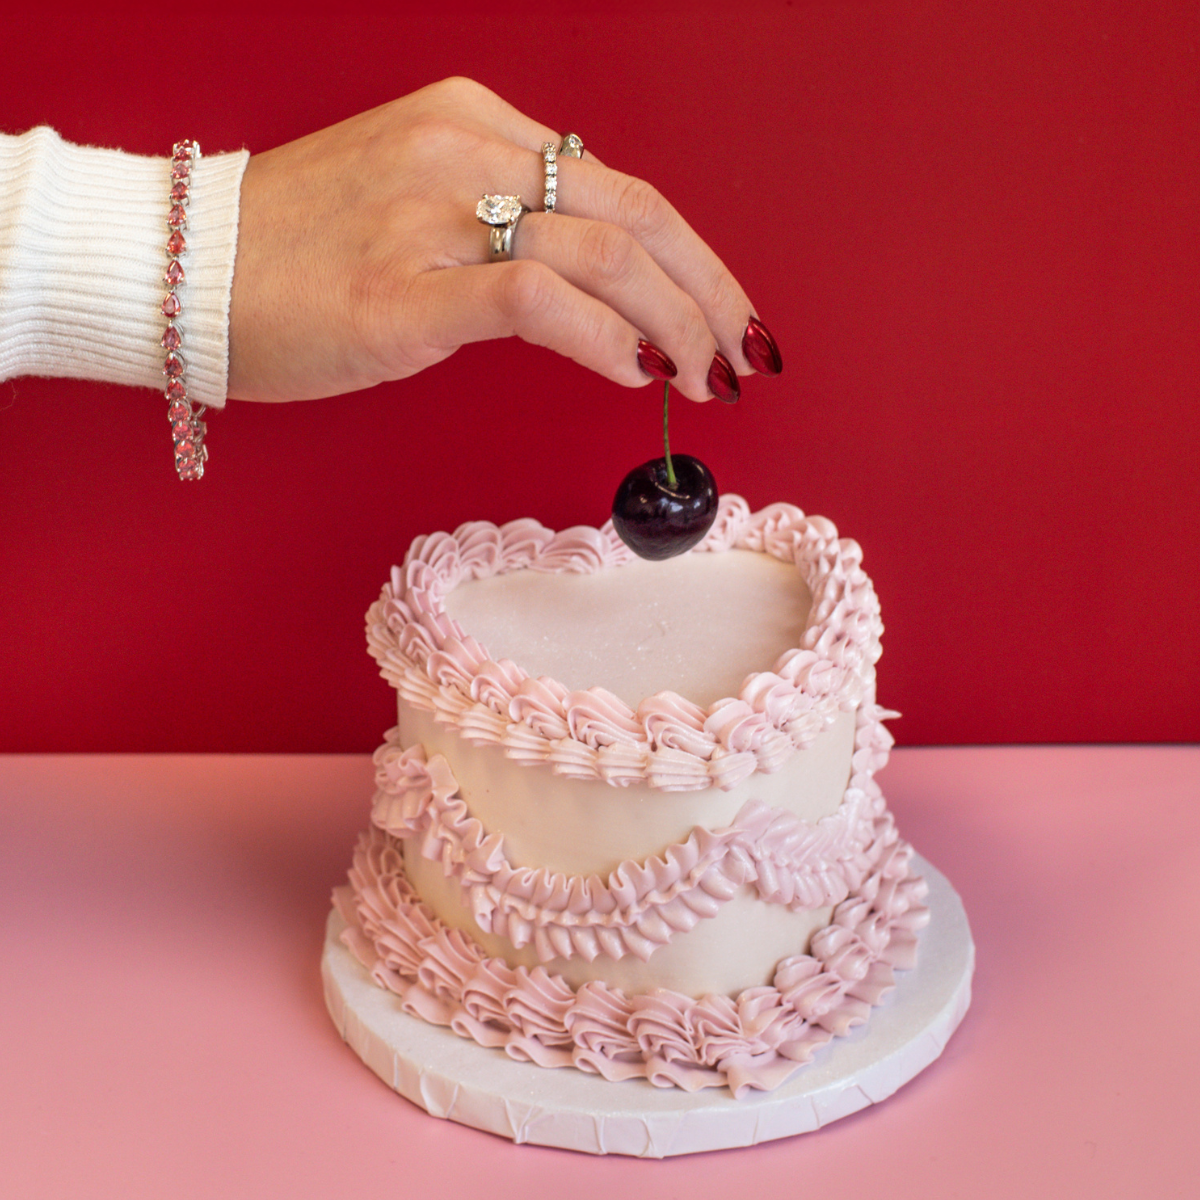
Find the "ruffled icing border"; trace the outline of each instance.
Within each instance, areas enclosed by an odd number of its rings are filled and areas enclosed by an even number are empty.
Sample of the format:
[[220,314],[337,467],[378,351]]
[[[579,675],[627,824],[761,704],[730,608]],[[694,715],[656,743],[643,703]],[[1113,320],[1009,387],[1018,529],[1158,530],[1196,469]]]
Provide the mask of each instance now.
[[543,968],[510,967],[502,958],[489,958],[467,934],[445,926],[419,898],[406,877],[399,842],[375,827],[359,839],[348,887],[338,888],[333,899],[347,926],[341,938],[378,984],[399,996],[403,1011],[520,1060],[546,1067],[573,1067],[615,1081],[643,1077],[656,1086],[688,1090],[726,1085],[735,1096],[778,1088],[832,1038],[862,1024],[894,985],[894,971],[915,966],[918,930],[927,924],[926,885],[910,868],[911,847],[896,839],[886,815],[879,819],[883,853],[859,890],[836,907],[830,925],[813,936],[809,952],[780,960],[770,985],[746,989],[735,998],[714,994],[695,999],[664,988],[633,996],[595,980],[575,989]]
[[[470,892],[469,870],[488,876],[501,843],[462,823],[472,819],[455,811],[450,821],[466,834],[462,875],[442,837],[430,836],[434,791],[454,809],[452,774],[401,751],[392,737],[377,755],[379,785],[371,828],[357,845],[348,886],[335,890],[334,903],[347,925],[341,939],[378,984],[399,996],[403,1011],[520,1060],[548,1067],[571,1066],[613,1081],[643,1077],[656,1086],[693,1090],[726,1085],[737,1098],[752,1090],[773,1091],[801,1068],[828,1040],[862,1024],[894,985],[894,971],[916,966],[917,933],[928,922],[925,882],[911,870],[912,848],[900,840],[873,774],[886,763],[892,741],[870,692],[857,715],[850,779],[838,813],[863,804],[870,830],[859,861],[864,867],[859,882],[835,907],[830,924],[812,936],[810,952],[781,959],[769,985],[746,989],[736,997],[709,995],[696,999],[664,988],[633,995],[595,980],[576,988],[542,968],[511,967],[501,958],[490,958],[470,936],[441,922],[410,885],[403,863],[403,836],[425,836],[424,855],[437,860]],[[523,896],[529,881],[546,882],[545,873],[517,871],[517,897],[535,904],[518,912],[550,923],[564,915],[546,886]],[[511,940],[514,926],[494,919],[490,926]],[[543,961],[542,949],[557,950],[553,939],[539,944],[535,928],[531,936]],[[766,808],[767,815],[791,819],[791,815]],[[396,823],[402,836],[386,831]]]
[[859,711],[855,737],[857,757],[852,759],[850,780],[838,809],[814,824],[750,798],[727,827],[715,831],[698,826],[686,838],[642,862],[627,859],[607,875],[569,875],[544,868],[516,867],[506,858],[502,834],[490,833],[470,812],[448,762],[441,754],[428,757],[423,746],[404,748],[394,728],[375,755],[377,789],[372,808],[372,825],[399,841],[413,839],[422,858],[441,863],[445,875],[460,887],[463,900],[480,930],[504,937],[519,949],[532,943],[540,962],[578,956],[590,962],[603,955],[616,960],[630,954],[646,962],[658,948],[716,913],[745,885],[751,885],[760,899],[797,911],[838,904],[859,888],[882,851],[881,832],[890,829],[883,800],[870,776],[892,743],[872,704]]
[[521,569],[549,572],[589,573],[628,562],[633,557],[607,522],[601,529],[579,526],[555,533],[529,518],[498,526],[482,521],[416,539],[367,615],[367,644],[382,673],[408,704],[431,713],[470,742],[499,744],[508,757],[526,764],[545,762],[558,774],[623,786],[640,780],[662,790],[731,789],[756,771],[773,772],[831,723],[839,710],[853,711],[872,688],[882,626],[877,599],[856,541],[838,538],[834,524],[783,503],[752,513],[741,496],[724,495],[712,530],[692,553],[750,549],[797,565],[814,600],[800,646],[783,654],[770,670],[749,675],[738,696],[720,699],[706,709],[669,690],[643,700],[636,711],[602,687],[573,692],[549,677],[532,678],[511,660],[496,661],[445,612],[444,596],[461,582]]
[[[624,863],[603,882],[514,869],[502,854],[502,842],[469,816],[446,762],[383,747],[374,826],[359,840],[348,886],[335,891],[335,903],[347,926],[341,938],[379,985],[399,995],[403,1011],[524,1061],[686,1089],[726,1086],[737,1096],[780,1086],[826,1042],[863,1023],[894,984],[894,971],[915,966],[918,930],[928,921],[925,882],[911,871],[911,848],[899,840],[872,774],[885,762],[890,742],[874,699],[874,669],[882,627],[873,587],[861,567],[861,550],[826,521],[782,504],[752,514],[741,497],[724,496],[713,529],[697,551],[751,549],[797,564],[814,599],[801,645],[706,710],[669,691],[642,701],[636,712],[602,688],[573,693],[550,678],[532,679],[512,661],[495,661],[445,613],[444,596],[460,582],[512,570],[589,572],[629,562],[631,555],[608,526],[551,532],[536,522],[475,523],[417,540],[366,618],[370,651],[403,699],[476,743],[497,744],[518,763],[547,763],[559,774],[623,786],[639,780],[665,790],[729,789],[756,771],[773,772],[845,710],[858,714],[850,782],[836,818],[861,802],[870,832],[829,925],[812,936],[809,951],[780,960],[769,985],[696,999],[662,988],[631,996],[596,979],[574,990],[562,977],[489,958],[471,936],[443,924],[415,892],[404,871],[402,837],[420,837],[424,853],[457,879],[482,926],[536,949],[543,963],[567,950],[587,958],[593,944],[575,934],[608,906],[624,934],[611,949],[645,957],[676,928],[657,906],[679,898],[662,892],[687,876],[690,848],[673,847],[644,864]],[[791,815],[747,805],[727,831],[692,831],[695,840],[738,841],[744,876],[732,887],[753,883],[760,895],[790,904],[800,872],[763,883],[775,859],[754,852],[773,822]],[[768,823],[749,841],[744,831],[765,817]]]

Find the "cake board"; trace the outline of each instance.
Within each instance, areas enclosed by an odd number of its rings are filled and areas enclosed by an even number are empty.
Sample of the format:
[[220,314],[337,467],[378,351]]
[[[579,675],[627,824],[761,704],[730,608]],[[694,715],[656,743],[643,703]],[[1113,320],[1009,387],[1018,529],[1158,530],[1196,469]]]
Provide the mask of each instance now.
[[897,987],[862,1027],[827,1044],[782,1087],[736,1100],[724,1087],[689,1093],[636,1080],[615,1083],[569,1068],[551,1070],[516,1060],[401,1012],[397,996],[378,986],[338,938],[345,924],[335,910],[328,919],[322,966],[326,1005],[346,1042],[385,1083],[428,1113],[521,1142],[585,1152],[659,1158],[750,1145],[812,1131],[888,1097],[937,1059],[968,1009],[975,952],[962,902],[944,876],[918,855],[912,866],[929,884],[930,924],[921,932],[917,968],[897,973]]

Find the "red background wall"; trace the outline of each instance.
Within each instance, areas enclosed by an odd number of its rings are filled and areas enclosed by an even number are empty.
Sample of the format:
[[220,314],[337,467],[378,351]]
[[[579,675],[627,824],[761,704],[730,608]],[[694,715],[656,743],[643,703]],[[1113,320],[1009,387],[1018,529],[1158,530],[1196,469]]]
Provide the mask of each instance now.
[[[863,544],[887,623],[879,696],[905,714],[894,727],[900,743],[1167,740],[1200,738],[1198,283],[1200,279],[1200,24],[1195,3],[897,2],[757,4],[745,15],[509,9],[502,20],[452,11],[306,18],[186,16],[186,49],[168,52],[161,17],[9,17],[0,46],[0,126],[12,133],[46,121],[71,139],[163,154],[177,137],[194,134],[207,150],[269,147],[450,74],[470,74],[553,127],[576,129],[605,161],[653,181],[720,253],[748,289],[786,356],[780,380],[747,380],[738,407],[674,405],[673,445],[708,460],[720,484],[758,506],[782,498],[829,517]],[[473,347],[412,380],[337,400],[280,407],[236,403],[210,421],[211,471],[198,487],[174,479],[161,399],[148,391],[30,379],[0,384],[0,751],[103,750],[368,751],[392,719],[392,696],[364,651],[361,615],[413,535],[473,519],[534,515],[550,526],[602,521],[622,473],[657,450],[657,392],[621,390],[546,352],[513,341]]]

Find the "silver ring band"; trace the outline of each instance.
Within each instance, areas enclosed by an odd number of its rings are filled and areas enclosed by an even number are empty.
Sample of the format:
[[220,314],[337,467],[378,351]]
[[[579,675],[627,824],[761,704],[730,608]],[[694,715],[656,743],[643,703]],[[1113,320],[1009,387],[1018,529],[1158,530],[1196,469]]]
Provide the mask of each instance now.
[[489,241],[489,261],[494,262],[505,262],[510,260],[513,235],[515,231],[517,222],[515,221],[507,225],[491,227]]
[[520,218],[529,210],[522,202],[519,196],[513,196],[485,194],[477,204],[476,217],[480,222],[490,226],[489,241],[489,261],[494,262],[504,262],[510,260],[513,236]]
[[584,152],[584,144],[579,135],[572,133],[567,133],[563,138],[558,151],[559,156],[581,159]]

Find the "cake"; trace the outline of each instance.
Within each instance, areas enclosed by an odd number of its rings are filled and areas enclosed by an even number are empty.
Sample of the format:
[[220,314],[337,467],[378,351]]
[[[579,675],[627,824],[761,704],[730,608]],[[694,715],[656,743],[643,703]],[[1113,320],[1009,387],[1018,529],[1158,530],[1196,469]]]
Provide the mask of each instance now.
[[874,779],[892,744],[874,690],[882,621],[859,547],[824,520],[782,503],[752,513],[742,498],[726,495],[710,532],[695,550],[663,563],[636,560],[610,527],[551,531],[529,519],[498,526],[481,522],[416,539],[367,616],[369,650],[398,694],[398,721],[374,756],[377,792],[345,886],[334,894],[345,946],[405,1013],[519,1061],[686,1090],[726,1088],[735,1098],[780,1087],[827,1042],[863,1024],[917,957],[918,932],[926,922],[925,890]]

